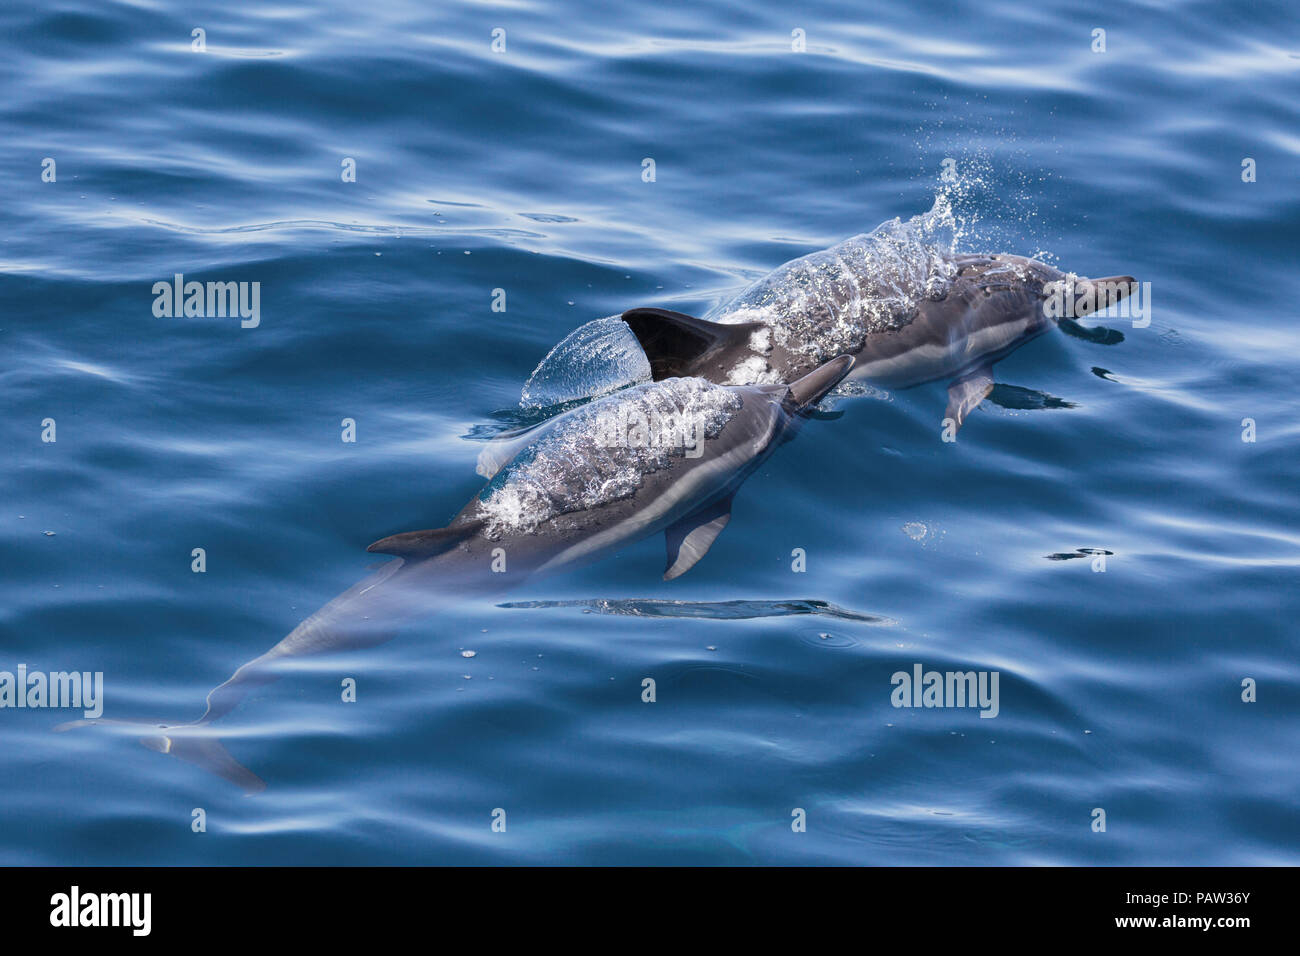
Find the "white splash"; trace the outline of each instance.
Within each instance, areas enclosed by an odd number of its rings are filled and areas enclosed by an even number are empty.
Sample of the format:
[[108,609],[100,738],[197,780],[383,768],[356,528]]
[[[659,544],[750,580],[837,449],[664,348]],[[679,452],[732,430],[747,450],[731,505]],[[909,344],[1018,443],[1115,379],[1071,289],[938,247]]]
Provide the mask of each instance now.
[[[640,385],[592,402],[559,416],[536,441],[518,454],[480,493],[477,516],[486,519],[485,535],[495,539],[506,533],[532,533],[547,519],[604,505],[633,495],[647,476],[686,456],[693,440],[714,440],[743,404],[741,396],[734,390],[696,378],[678,379]],[[630,421],[643,426],[630,435],[625,427]]]
[[[931,211],[906,221],[891,219],[869,232],[784,264],[708,314],[707,318],[722,323],[760,322],[770,330],[770,337],[752,336],[751,350],[760,356],[769,353],[773,342],[790,352],[807,356],[813,365],[860,349],[867,334],[903,327],[911,321],[920,302],[945,296],[957,271],[951,262],[962,230],[947,194],[940,192]],[[757,381],[745,376],[768,369],[767,363],[748,359],[731,372],[730,382]]]
[[618,315],[587,322],[572,332],[553,348],[535,369],[523,388],[520,406],[527,409],[545,408],[588,397],[606,394],[634,383],[651,381],[650,365],[634,334]]

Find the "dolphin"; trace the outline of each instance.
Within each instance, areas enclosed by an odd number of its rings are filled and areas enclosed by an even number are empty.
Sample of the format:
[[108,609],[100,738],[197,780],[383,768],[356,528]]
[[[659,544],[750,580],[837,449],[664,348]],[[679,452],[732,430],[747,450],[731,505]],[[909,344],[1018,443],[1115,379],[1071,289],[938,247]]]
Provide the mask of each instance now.
[[666,581],[682,575],[703,557],[729,521],[735,490],[782,444],[793,437],[816,403],[848,374],[855,360],[841,355],[788,385],[723,386],[697,378],[678,378],[638,385],[567,411],[530,433],[531,441],[506,462],[445,528],[397,533],[374,542],[366,550],[395,558],[311,615],[269,651],[239,667],[232,676],[208,694],[206,710],[197,721],[176,724],[97,718],[67,722],[55,730],[96,725],[134,736],[146,747],[191,762],[255,794],[266,784],[230,754],[210,724],[232,711],[250,691],[276,680],[284,664],[302,656],[373,646],[392,638],[402,622],[429,611],[431,597],[498,592],[536,574],[556,572],[588,562],[643,537],[663,531],[667,549]]
[[667,378],[614,393],[559,415],[507,462],[445,528],[395,534],[371,544],[367,551],[392,555],[416,563],[416,572],[436,578],[485,576],[510,581],[587,562],[640,538],[664,530],[669,553],[664,580],[678,578],[702,557],[728,522],[734,491],[778,446],[791,439],[815,404],[852,370],[854,358],[840,355],[788,384],[724,386],[699,378]]
[[[857,360],[851,377],[889,388],[904,388],[936,380],[949,381],[946,417],[957,428],[994,387],[992,364],[1052,327],[1106,307],[1129,294],[1135,282],[1130,275],[1086,280],[1034,259],[1008,254],[955,254],[920,242],[901,242],[898,232],[881,229],[781,265],[714,312],[714,322],[662,308],[634,308],[621,314],[648,358],[652,379],[693,375],[724,384],[789,381],[807,373],[832,355],[849,354]],[[1067,325],[1067,332],[1088,337],[1080,327]]]

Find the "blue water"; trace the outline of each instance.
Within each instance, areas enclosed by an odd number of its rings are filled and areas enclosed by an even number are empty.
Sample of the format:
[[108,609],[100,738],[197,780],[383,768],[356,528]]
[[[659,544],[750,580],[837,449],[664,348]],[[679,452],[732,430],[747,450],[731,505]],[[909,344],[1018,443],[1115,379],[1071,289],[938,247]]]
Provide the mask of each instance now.
[[[247,3],[52,2],[0,11],[0,163],[6,174],[0,233],[0,418],[4,496],[0,516],[0,669],[103,671],[106,717],[186,722],[201,715],[206,692],[368,571],[367,543],[395,531],[443,525],[477,489],[481,436],[519,423],[520,388],[548,350],[578,324],[640,304],[703,313],[780,263],[951,198],[963,225],[961,249],[1037,254],[1084,275],[1131,274],[1151,285],[1151,325],[1101,319],[1124,337],[1109,347],[1053,332],[997,365],[1000,391],[971,416],[954,445],[939,441],[944,383],[841,399],[748,481],[714,550],[684,578],[665,584],[660,539],[501,598],[454,602],[380,647],[310,660],[221,721],[231,753],[268,783],[259,796],[106,731],[51,732],[77,712],[0,709],[0,864],[413,863],[1260,864],[1300,862],[1300,660],[1297,631],[1300,336],[1296,336],[1300,49],[1289,4],[943,2],[928,4]],[[925,668],[1000,672],[1000,713],[892,707],[892,673]],[[261,282],[260,320],[154,317],[154,282],[186,279]],[[339,700],[343,677],[357,680],[357,703]],[[191,572],[192,548],[206,549],[207,573]],[[657,681],[657,702],[640,701],[644,677]],[[340,441],[342,419],[356,420],[357,442]]]

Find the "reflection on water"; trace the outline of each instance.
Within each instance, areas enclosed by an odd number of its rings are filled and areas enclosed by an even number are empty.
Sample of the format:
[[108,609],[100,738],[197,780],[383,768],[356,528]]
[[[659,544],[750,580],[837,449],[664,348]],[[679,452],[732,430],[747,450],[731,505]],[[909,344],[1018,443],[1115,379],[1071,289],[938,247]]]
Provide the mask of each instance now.
[[768,601],[762,600],[735,600],[712,602],[698,602],[645,599],[591,599],[579,600],[510,602],[497,605],[504,608],[522,609],[539,608],[580,608],[587,612],[633,616],[733,620],[800,615],[818,615],[881,626],[893,626],[898,623],[891,618],[863,613],[842,608],[825,601],[811,600]]

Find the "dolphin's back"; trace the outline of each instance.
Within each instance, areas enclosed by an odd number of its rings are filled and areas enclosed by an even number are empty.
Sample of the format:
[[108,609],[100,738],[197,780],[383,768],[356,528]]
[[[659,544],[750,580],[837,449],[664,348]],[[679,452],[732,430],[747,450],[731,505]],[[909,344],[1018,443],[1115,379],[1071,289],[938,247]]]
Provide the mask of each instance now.
[[915,231],[894,221],[868,233],[855,236],[831,247],[785,263],[707,315],[709,319],[726,324],[761,322],[773,330],[773,345],[798,357],[799,373],[803,374],[841,354],[857,354],[868,335],[899,330],[913,320],[919,303],[945,293],[956,271],[944,248],[925,241]]
[[466,519],[483,520],[487,537],[532,532],[545,521],[565,514],[584,511],[634,496],[648,477],[693,454],[696,444],[715,440],[743,408],[743,399],[736,391],[696,378],[675,378],[629,388],[564,413],[500,469],[463,514]]

